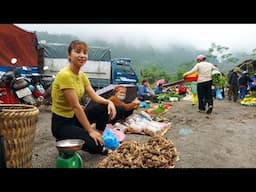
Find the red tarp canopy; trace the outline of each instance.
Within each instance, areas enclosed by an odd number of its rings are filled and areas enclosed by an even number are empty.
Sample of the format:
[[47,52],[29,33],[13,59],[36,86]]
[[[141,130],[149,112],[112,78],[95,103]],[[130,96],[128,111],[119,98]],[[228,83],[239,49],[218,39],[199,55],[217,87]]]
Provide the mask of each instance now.
[[[38,66],[37,45],[37,38],[35,33],[28,32],[12,24],[0,24],[0,67],[5,66],[9,67],[14,66],[25,66],[36,67]],[[17,63],[15,65],[11,64],[11,60],[12,58],[16,58],[17,59]]]

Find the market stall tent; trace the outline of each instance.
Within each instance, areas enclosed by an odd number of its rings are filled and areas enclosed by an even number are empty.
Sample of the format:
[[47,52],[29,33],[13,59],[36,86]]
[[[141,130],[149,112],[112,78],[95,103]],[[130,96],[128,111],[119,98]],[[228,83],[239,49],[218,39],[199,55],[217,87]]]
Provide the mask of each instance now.
[[[35,33],[29,32],[22,29],[13,24],[0,24],[0,48],[1,46],[0,53],[0,71],[4,72],[8,70],[10,70],[10,68],[17,67],[28,66],[33,68],[37,68],[38,66],[37,43],[37,38]],[[16,58],[17,62],[14,64],[11,62],[12,58]]]

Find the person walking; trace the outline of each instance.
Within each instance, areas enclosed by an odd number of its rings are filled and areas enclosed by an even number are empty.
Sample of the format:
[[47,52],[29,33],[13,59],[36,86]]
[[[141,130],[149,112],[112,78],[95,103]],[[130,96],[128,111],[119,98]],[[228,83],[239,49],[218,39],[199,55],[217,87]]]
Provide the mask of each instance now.
[[[212,71],[217,70],[218,72],[218,68],[213,65],[212,63],[206,62],[206,56],[202,55],[198,55],[196,58],[196,60],[197,64],[189,71],[184,73],[183,75],[184,79],[187,75],[193,74],[191,73],[197,72],[198,74],[197,86],[198,98],[199,105],[198,106],[199,112],[204,112],[205,110],[207,114],[208,114],[212,113],[213,107],[212,87]],[[206,108],[207,106],[207,110]]]

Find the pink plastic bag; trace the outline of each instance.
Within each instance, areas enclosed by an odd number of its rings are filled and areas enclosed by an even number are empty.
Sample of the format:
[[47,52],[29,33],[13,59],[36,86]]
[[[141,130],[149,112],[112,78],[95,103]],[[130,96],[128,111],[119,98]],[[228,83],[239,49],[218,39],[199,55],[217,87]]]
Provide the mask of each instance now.
[[114,128],[112,124],[108,124],[107,123],[106,128],[110,128],[108,129],[111,130],[115,135],[119,141],[120,143],[124,141],[125,137],[124,131],[123,133],[121,130],[120,130],[116,128]]

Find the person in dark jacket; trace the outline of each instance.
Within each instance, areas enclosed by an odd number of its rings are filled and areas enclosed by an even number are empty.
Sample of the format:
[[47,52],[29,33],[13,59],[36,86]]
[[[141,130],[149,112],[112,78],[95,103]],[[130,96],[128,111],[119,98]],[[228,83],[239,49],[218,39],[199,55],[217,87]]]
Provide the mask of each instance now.
[[228,76],[228,81],[229,91],[228,98],[231,102],[232,98],[234,102],[236,102],[238,97],[238,79],[240,75],[240,68],[236,67],[237,68],[234,68],[232,73]]
[[251,82],[249,82],[249,85],[250,91],[256,91],[256,72],[255,72],[253,77],[251,77]]
[[247,94],[247,90],[249,82],[253,82],[252,81],[248,75],[248,71],[243,71],[241,76],[238,80],[239,88],[239,93],[240,93],[239,95],[241,100],[244,99],[245,95]]

